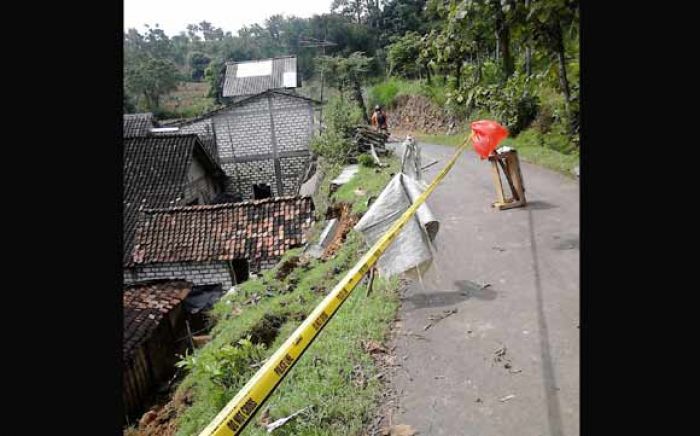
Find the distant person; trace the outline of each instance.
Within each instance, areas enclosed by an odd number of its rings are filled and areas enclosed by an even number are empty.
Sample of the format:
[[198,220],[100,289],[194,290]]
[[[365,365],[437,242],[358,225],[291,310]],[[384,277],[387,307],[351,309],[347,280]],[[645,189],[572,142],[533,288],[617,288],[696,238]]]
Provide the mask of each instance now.
[[388,133],[387,117],[379,105],[376,105],[371,120],[372,126],[376,129],[385,133]]

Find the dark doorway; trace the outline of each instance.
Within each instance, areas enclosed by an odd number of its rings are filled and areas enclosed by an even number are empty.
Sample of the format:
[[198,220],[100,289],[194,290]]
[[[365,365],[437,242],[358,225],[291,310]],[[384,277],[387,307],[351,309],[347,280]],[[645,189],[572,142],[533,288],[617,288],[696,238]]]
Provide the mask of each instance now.
[[260,184],[254,184],[253,187],[253,198],[257,200],[257,199],[261,199],[268,198],[272,196],[271,191],[271,189],[269,185],[262,183]]
[[239,284],[247,280],[249,276],[249,267],[247,259],[235,259],[231,261],[231,265],[233,276],[233,280],[235,284]]

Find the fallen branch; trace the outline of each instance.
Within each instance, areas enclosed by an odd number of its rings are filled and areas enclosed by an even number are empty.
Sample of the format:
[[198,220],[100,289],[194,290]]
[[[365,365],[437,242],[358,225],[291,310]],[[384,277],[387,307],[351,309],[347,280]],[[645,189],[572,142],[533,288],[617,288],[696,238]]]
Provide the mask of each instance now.
[[424,327],[424,331],[426,331],[433,326],[442,320],[455,313],[457,313],[457,308],[453,309],[444,311],[443,312],[442,314],[434,315],[429,316],[428,319],[432,321]]
[[296,412],[284,418],[279,419],[270,424],[266,425],[267,432],[270,433],[276,429],[282,426],[295,417],[303,412],[311,406],[309,406]]

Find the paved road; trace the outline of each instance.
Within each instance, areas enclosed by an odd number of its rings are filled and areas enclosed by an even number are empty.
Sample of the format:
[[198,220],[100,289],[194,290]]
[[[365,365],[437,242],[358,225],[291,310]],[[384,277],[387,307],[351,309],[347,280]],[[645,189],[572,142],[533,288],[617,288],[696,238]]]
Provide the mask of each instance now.
[[[529,207],[499,212],[489,206],[496,196],[490,173],[490,164],[470,151],[462,157],[427,202],[442,224],[435,243],[437,252],[434,263],[419,282],[411,284],[403,296],[395,353],[402,366],[392,378],[393,387],[397,390],[400,408],[393,416],[393,423],[410,424],[423,435],[464,435],[573,436],[579,433],[579,192],[577,182],[554,172],[525,163],[521,164]],[[441,162],[425,171],[425,179],[431,180],[455,149],[422,143],[424,164],[436,158]],[[458,311],[424,331],[429,317],[454,308]],[[495,352],[503,346],[506,352],[497,363]]]

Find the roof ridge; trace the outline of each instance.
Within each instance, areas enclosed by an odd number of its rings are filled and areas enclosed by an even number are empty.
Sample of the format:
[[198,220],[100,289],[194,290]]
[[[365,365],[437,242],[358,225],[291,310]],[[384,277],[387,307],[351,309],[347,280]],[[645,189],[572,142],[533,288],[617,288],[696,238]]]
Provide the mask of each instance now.
[[146,214],[168,213],[184,211],[201,211],[221,209],[232,208],[244,206],[265,204],[270,203],[282,202],[298,200],[312,200],[312,197],[308,196],[280,196],[256,200],[247,200],[242,202],[204,205],[177,206],[169,208],[159,208],[143,209],[142,212]]
[[123,139],[126,141],[137,139],[163,139],[167,138],[172,139],[192,137],[199,139],[199,135],[195,133],[170,134],[166,135],[154,135],[150,133],[146,135],[138,135]]
[[282,91],[283,88],[271,88],[256,94],[253,94],[245,96],[240,100],[227,104],[223,106],[204,113],[195,118],[190,119],[172,124],[182,127],[205,120],[218,113],[249,101],[266,94],[277,94],[308,101],[318,104],[324,104],[321,101],[301,95]]
[[186,279],[176,278],[157,278],[153,279],[142,280],[127,284],[124,285],[123,292],[138,287],[151,286],[159,284],[172,283],[181,283],[190,287],[194,286],[193,282]]
[[287,55],[270,57],[258,59],[249,60],[235,61],[236,60],[230,61],[225,61],[226,65],[232,65],[250,62],[260,62],[270,60],[280,59],[293,58],[297,58],[297,55]]

